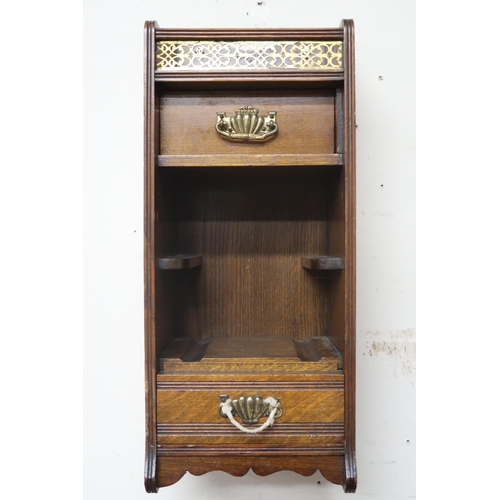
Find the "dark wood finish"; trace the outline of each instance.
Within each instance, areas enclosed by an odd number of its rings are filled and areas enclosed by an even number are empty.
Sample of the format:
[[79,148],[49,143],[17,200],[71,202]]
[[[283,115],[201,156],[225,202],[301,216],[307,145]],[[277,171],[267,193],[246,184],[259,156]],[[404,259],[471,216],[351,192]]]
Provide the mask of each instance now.
[[223,471],[237,477],[242,477],[251,469],[257,475],[264,476],[284,470],[291,470],[304,476],[310,476],[320,469],[323,476],[328,481],[338,484],[342,483],[344,472],[344,458],[341,454],[337,455],[332,452],[324,453],[313,452],[309,455],[299,454],[292,450],[289,454],[274,455],[270,453],[266,454],[261,453],[249,455],[241,453],[242,447],[239,453],[224,454],[224,450],[215,450],[212,454],[205,452],[201,461],[199,453],[182,451],[175,453],[160,448],[158,456],[158,483],[160,487],[172,485],[182,478],[187,471],[196,476],[215,470]]
[[[161,97],[160,118],[161,133],[160,144],[160,155],[221,155],[225,156],[254,155],[299,155],[303,154],[330,155],[335,153],[334,95],[332,90],[328,91],[288,91],[283,89],[279,91],[223,91],[179,93],[170,93]],[[214,129],[217,119],[217,112],[226,112],[227,116],[234,116],[235,110],[244,105],[251,105],[259,110],[259,116],[267,116],[269,111],[276,111],[279,130],[276,137],[264,143],[234,142],[225,140],[218,134],[214,134]]]
[[202,256],[196,256],[176,255],[178,256],[161,257],[157,259],[157,265],[159,269],[165,270],[169,270],[190,269],[201,266],[203,260]]
[[275,40],[343,40],[344,33],[342,28],[312,29],[303,28],[295,29],[244,29],[172,29],[156,28],[156,37],[157,41],[170,40]]
[[301,263],[303,267],[308,269],[315,270],[336,270],[343,269],[344,266],[342,258],[338,257],[320,256],[314,257],[301,257]]
[[343,109],[344,105],[343,91],[342,87],[337,87],[335,97],[335,111],[336,121],[335,119],[336,131],[335,135],[336,137],[336,153],[340,155],[344,152],[344,113]]
[[[145,487],[149,493],[176,482],[187,472],[197,475],[219,469],[239,477],[251,469],[261,476],[288,469],[307,476],[319,469],[325,478],[351,492],[356,490],[355,426],[355,172],[354,34],[352,21],[347,20],[337,29],[299,30],[166,30],[149,21],[145,27],[145,314],[146,398],[146,444]],[[155,43],[160,40],[343,40],[343,71],[205,71],[201,69],[155,72]],[[269,429],[254,435],[244,434],[219,414],[220,396],[224,394],[233,399],[242,396],[279,397],[284,412]],[[227,141],[215,132],[216,113],[224,111],[229,116],[241,105],[255,105],[263,116],[277,110],[278,136],[265,143],[238,143]]]
[[156,367],[157,361],[155,311],[155,227],[154,215],[155,211],[155,159],[159,149],[158,144],[159,131],[155,108],[155,48],[156,40],[155,31],[158,26],[157,22],[149,21],[145,23],[144,35],[145,51],[145,78],[144,107],[145,111],[144,122],[144,236],[145,328],[145,374],[146,416],[145,471],[145,488],[147,492],[158,492],[158,487],[156,479],[157,468],[156,401]]
[[204,89],[215,89],[220,88],[220,82],[224,81],[233,88],[248,88],[249,85],[254,89],[264,87],[269,89],[274,88],[302,88],[305,86],[312,88],[326,88],[331,87],[332,82],[344,82],[344,76],[342,72],[306,72],[302,73],[282,71],[276,71],[248,73],[244,74],[217,72],[204,73],[196,75],[187,71],[179,71],[177,72],[168,72],[158,73],[156,77],[156,81],[165,83],[168,89],[179,90],[194,89],[199,88],[200,82],[203,82]]
[[355,389],[356,352],[355,344],[356,324],[356,253],[355,249],[356,241],[356,142],[355,83],[354,46],[354,24],[352,20],[343,20],[342,25],[344,32],[344,65],[345,69],[344,100],[344,115],[345,195],[345,216],[346,250],[345,257],[346,303],[345,309],[344,370],[346,378],[345,419],[346,470],[343,483],[344,491],[349,492],[355,492],[357,483],[357,477],[355,447],[355,406],[356,402]]

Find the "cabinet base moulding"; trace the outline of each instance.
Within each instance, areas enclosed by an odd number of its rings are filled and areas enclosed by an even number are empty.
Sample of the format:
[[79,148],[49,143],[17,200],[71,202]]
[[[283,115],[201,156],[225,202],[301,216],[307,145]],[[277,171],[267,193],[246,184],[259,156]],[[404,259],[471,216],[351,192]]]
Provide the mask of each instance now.
[[304,476],[312,476],[318,469],[326,480],[339,485],[343,483],[345,469],[343,456],[308,456],[292,454],[276,456],[271,454],[263,455],[256,457],[237,456],[231,455],[181,457],[177,456],[171,457],[159,456],[157,460],[158,468],[157,482],[159,487],[169,486],[180,480],[186,472],[196,476],[202,475],[211,471],[221,471],[239,477],[246,475],[251,469],[256,475],[265,476],[282,471],[292,471]]

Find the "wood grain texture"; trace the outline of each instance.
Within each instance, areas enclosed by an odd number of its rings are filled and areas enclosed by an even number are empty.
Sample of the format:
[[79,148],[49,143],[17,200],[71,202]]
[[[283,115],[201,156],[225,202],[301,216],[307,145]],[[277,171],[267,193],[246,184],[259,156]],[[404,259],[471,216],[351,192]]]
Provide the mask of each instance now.
[[283,167],[298,166],[331,166],[342,165],[343,161],[342,155],[336,154],[231,154],[223,154],[201,155],[158,155],[156,164],[160,167],[246,167],[250,166],[259,167],[279,166]]
[[[251,363],[249,369],[243,361],[238,366],[237,362],[224,364],[219,371],[212,368],[218,366],[217,362],[207,368],[207,365],[202,363],[194,365],[192,364],[183,371],[169,363],[169,371],[160,372],[157,377],[158,381],[158,386],[168,390],[173,388],[172,383],[181,382],[188,384],[192,382],[200,385],[200,376],[209,378],[206,387],[210,389],[212,383],[225,383],[228,387],[232,387],[240,382],[251,382],[255,384],[261,383],[264,376],[276,386],[288,384],[292,382],[297,385],[305,385],[297,382],[297,374],[307,374],[308,383],[315,382],[316,386],[327,385],[336,385],[341,389],[343,385],[343,372],[334,368],[335,364],[321,361],[308,368],[304,363],[304,369],[299,368],[295,362],[288,365],[282,362],[278,365],[274,363],[255,365]],[[341,380],[336,379],[330,380],[332,375],[341,375]],[[181,366],[187,366],[184,362]],[[230,377],[226,374],[230,372]]]
[[[195,339],[189,338],[175,339],[160,356],[164,360],[166,369],[176,362],[201,361],[203,366],[223,363],[235,360],[239,362],[251,360],[262,365],[286,361],[294,363],[297,368],[305,362],[317,362],[327,358],[331,360],[339,357],[339,352],[327,337],[312,337],[302,341],[297,340],[290,337],[238,337],[236,338],[216,338],[201,342]],[[313,365],[308,365],[308,369],[313,369]]]
[[158,448],[161,448],[162,453],[189,452],[196,454],[205,453],[214,453],[214,449],[225,448],[226,454],[231,448],[238,450],[242,455],[247,449],[253,454],[267,452],[272,449],[274,453],[290,454],[293,447],[295,453],[310,454],[313,448],[317,453],[322,452],[344,454],[344,438],[343,425],[329,424],[331,425],[307,424],[296,425],[283,423],[277,420],[273,427],[261,433],[250,436],[242,432],[231,424],[222,423],[210,424],[158,424]]
[[201,266],[203,258],[202,256],[198,256],[176,255],[177,256],[161,257],[157,258],[157,263],[158,269],[165,270],[175,270],[190,269]]
[[287,337],[240,337],[238,338],[216,338],[204,341],[188,338],[175,339],[161,355],[159,365],[160,373],[170,374],[177,373],[209,373],[230,372],[233,376],[242,372],[249,374],[266,374],[278,371],[282,374],[289,373],[331,373],[342,369],[342,358],[339,352],[328,337],[312,337],[302,341]]
[[187,471],[196,476],[212,471],[222,471],[237,477],[244,476],[251,468],[256,475],[264,476],[285,470],[291,470],[304,476],[309,476],[319,470],[325,479],[335,484],[342,484],[344,473],[344,458],[333,454],[329,455],[316,455],[312,454],[308,456],[291,454],[287,455],[273,456],[272,454],[255,457],[249,456],[236,456],[232,455],[226,456],[222,454],[213,456],[205,456],[201,461],[200,456],[158,456],[158,483],[160,487],[176,483]]
[[232,72],[219,72],[192,73],[185,71],[173,72],[157,72],[155,80],[171,90],[196,90],[200,88],[200,82],[203,82],[203,90],[218,90],[222,85],[233,90],[251,87],[253,90],[262,88],[279,90],[285,88],[289,89],[293,88],[300,89],[305,87],[313,89],[330,89],[335,82],[344,82],[344,72],[338,72],[317,71],[309,72],[279,71],[254,72],[245,74]]
[[306,255],[325,255],[327,248],[327,223],[328,169],[305,169],[290,167],[286,169],[170,169],[162,171],[162,181],[166,186],[175,183],[176,253],[203,255],[203,266],[179,281],[175,302],[168,306],[174,316],[175,337],[187,336],[202,340],[219,337],[289,336],[301,340],[317,336],[328,336],[332,333],[327,330],[328,282],[339,278],[306,272],[301,265],[300,257]]
[[144,234],[144,265],[145,319],[145,393],[146,433],[144,479],[146,492],[158,492],[158,486],[156,479],[156,363],[155,300],[155,268],[154,264],[155,252],[154,214],[155,210],[154,202],[155,180],[155,158],[158,153],[157,141],[158,135],[158,123],[156,118],[154,68],[155,60],[155,31],[157,27],[157,23],[153,21],[146,21],[144,28],[145,73],[144,90]]
[[169,40],[272,40],[343,40],[344,33],[342,28],[309,29],[305,28],[287,29],[275,29],[271,28],[267,29],[252,28],[224,29],[175,29],[157,28],[156,33],[156,38],[158,41]]
[[237,429],[231,424],[218,423],[214,424],[158,424],[158,445],[159,453],[163,455],[192,453],[196,455],[205,454],[211,455],[218,453],[238,455],[244,454],[244,450],[254,455],[261,454],[268,454],[272,450],[273,454],[289,454],[293,452],[299,454],[324,453],[329,454],[336,453],[340,455],[344,455],[344,429],[343,424],[286,424],[274,425],[270,432],[256,434],[250,437]]
[[339,257],[321,256],[315,256],[313,257],[310,256],[306,257],[301,257],[301,265],[305,268],[313,270],[321,270],[325,271],[334,270],[338,270],[343,269],[344,265],[343,263],[343,259]]
[[355,492],[357,484],[357,473],[355,443],[355,407],[356,399],[355,392],[356,352],[355,345],[356,323],[356,129],[355,94],[354,37],[354,24],[352,20],[345,20],[341,23],[344,30],[344,56],[345,78],[344,107],[345,195],[345,219],[346,241],[345,269],[346,295],[345,318],[345,345],[344,356],[346,383],[345,406],[346,438],[345,474],[343,486],[345,492]]
[[[292,155],[299,154],[322,155],[331,155],[335,154],[334,97],[333,91],[318,90],[298,91],[256,91],[246,90],[245,92],[229,91],[170,93],[162,96],[160,107],[160,123],[161,131],[160,155],[232,155],[238,163],[238,155]],[[217,112],[226,112],[226,116],[234,116],[235,110],[244,105],[251,105],[259,110],[259,116],[267,116],[269,111],[276,111],[279,130],[276,137],[264,143],[234,142],[226,140],[216,132]]]
[[158,391],[157,420],[161,423],[221,423],[226,421],[219,414],[219,396],[227,393],[232,400],[240,397],[257,396],[264,398],[271,397],[279,399],[283,408],[283,414],[276,422],[276,427],[281,423],[308,423],[312,422],[323,423],[344,422],[344,384],[305,382],[306,375],[299,375],[300,384],[292,382],[279,384],[264,380],[259,383],[251,382],[239,382],[235,384],[226,384],[222,382],[214,382],[207,384],[193,382],[188,384],[182,382],[167,384],[168,389],[164,389],[165,385],[159,384]]
[[[226,447],[244,445],[239,452],[244,453],[247,446],[264,445],[260,437],[245,435],[239,431],[227,434],[227,420],[219,414],[220,396],[226,393],[232,400],[244,396],[273,397],[279,399],[283,408],[283,414],[265,434],[272,440],[276,447],[298,447],[335,448],[343,453],[344,374],[337,368],[338,352],[327,338],[312,338],[305,341],[298,341],[288,338],[265,338],[218,338],[203,342],[187,339],[180,339],[173,342],[163,354],[163,371],[157,376],[157,417],[160,429],[166,432],[177,432],[178,437],[162,441],[162,445],[176,446],[207,447],[219,445]],[[197,362],[182,362],[186,352],[203,352],[202,356],[196,355]],[[179,365],[185,368],[184,373],[176,370]],[[200,433],[198,437],[194,431],[196,427]],[[208,428],[210,437],[205,437]],[[317,425],[316,431],[310,423]],[[319,435],[313,439],[314,431]]]
[[341,155],[344,151],[344,114],[343,109],[344,103],[343,90],[342,86],[337,86],[335,90],[335,122],[336,130],[335,134],[336,138],[336,147],[335,149],[336,153]]
[[332,278],[328,283],[328,296],[329,304],[327,316],[327,328],[331,335],[333,344],[339,349],[342,356],[345,352],[345,337],[346,333],[345,320],[346,301],[345,260],[347,240],[348,236],[346,232],[345,213],[345,168],[332,172],[327,181],[329,191],[327,210],[328,215],[327,232],[327,254],[342,259],[343,269],[342,273],[332,273]]

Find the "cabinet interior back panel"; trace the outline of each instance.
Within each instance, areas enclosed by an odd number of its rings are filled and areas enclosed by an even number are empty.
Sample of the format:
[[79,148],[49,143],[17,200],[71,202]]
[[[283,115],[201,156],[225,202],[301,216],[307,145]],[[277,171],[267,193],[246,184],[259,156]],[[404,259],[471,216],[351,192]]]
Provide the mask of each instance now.
[[331,301],[331,280],[338,280],[338,273],[317,273],[304,269],[301,264],[301,255],[324,255],[327,249],[327,211],[328,183],[324,174],[291,175],[291,171],[258,172],[254,169],[245,169],[244,173],[229,175],[213,169],[191,169],[188,175],[163,172],[162,183],[175,186],[175,196],[173,200],[176,234],[177,254],[203,255],[203,266],[183,272],[176,280],[176,300],[163,306],[170,308],[174,317],[175,336],[191,336],[201,340],[217,337],[267,336],[290,336],[298,339],[331,334],[327,330],[328,309]]

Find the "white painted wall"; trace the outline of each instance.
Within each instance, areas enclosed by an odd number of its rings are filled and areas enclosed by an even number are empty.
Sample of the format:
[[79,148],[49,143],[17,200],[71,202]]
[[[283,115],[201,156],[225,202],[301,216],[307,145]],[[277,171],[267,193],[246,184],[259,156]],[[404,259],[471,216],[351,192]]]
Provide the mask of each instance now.
[[[399,0],[313,0],[292,2],[285,0],[237,0],[184,1],[152,0],[85,0],[84,7],[85,160],[84,165],[85,210],[84,329],[84,499],[89,500],[135,500],[148,497],[143,488],[144,430],[143,316],[142,244],[143,26],[145,20],[157,20],[161,27],[183,28],[250,27],[335,27],[342,18],[354,18],[356,33],[357,111],[358,132],[357,141],[357,338],[357,432],[358,492],[345,498],[386,498],[400,500],[415,497],[415,2]],[[326,482],[318,473],[306,478],[286,471],[262,478],[250,473],[241,479],[216,471],[202,477],[185,476],[178,484],[161,490],[156,498],[206,500],[213,498],[315,500],[344,498],[342,488]]]

